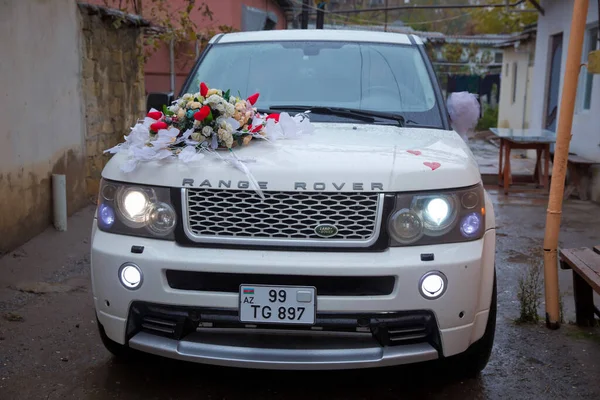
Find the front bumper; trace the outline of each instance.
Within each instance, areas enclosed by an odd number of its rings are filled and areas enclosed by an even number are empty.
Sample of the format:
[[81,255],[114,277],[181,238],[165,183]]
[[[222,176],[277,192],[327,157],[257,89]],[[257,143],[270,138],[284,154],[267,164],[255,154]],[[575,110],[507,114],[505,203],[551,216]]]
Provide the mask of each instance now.
[[[430,360],[462,353],[484,334],[492,293],[494,272],[495,230],[489,230],[481,240],[466,243],[389,249],[385,252],[371,253],[288,252],[245,250],[231,250],[181,247],[172,242],[110,234],[100,231],[94,225],[91,257],[93,294],[98,318],[110,340],[150,353],[184,360],[239,367],[304,369],[353,368],[395,365]],[[250,275],[322,277],[395,277],[393,288],[386,294],[329,293],[318,295],[317,328],[302,330],[263,329],[236,324],[230,319],[215,319],[216,314],[237,318],[238,293],[201,287],[197,290],[183,289],[168,278],[168,271],[178,271],[182,273],[206,273],[223,272]],[[427,333],[394,345],[376,336],[377,327],[413,330],[412,324],[379,324],[382,317],[391,316],[412,318],[425,315],[431,316],[426,325]],[[147,310],[148,306],[169,308],[186,321],[178,323],[186,329],[181,335],[157,330],[132,316],[140,309]],[[419,292],[418,284],[423,274],[433,270],[444,272],[448,281],[447,290],[441,298],[434,300],[425,299]],[[122,286],[118,279],[118,268],[125,262],[134,262],[143,271],[143,285],[133,291]],[[434,253],[434,261],[421,261],[421,253]],[[144,246],[142,254],[132,253],[132,246]],[[155,314],[143,312],[151,321]],[[165,328],[164,321],[158,320],[158,327]]]
[[299,370],[310,369],[348,369],[389,366],[433,360],[438,358],[438,353],[436,349],[425,343],[412,344],[395,347],[359,347],[316,349],[280,348],[265,348],[259,344],[248,346],[231,346],[223,340],[219,343],[206,343],[204,339],[195,334],[183,341],[162,338],[143,332],[135,336],[129,343],[132,348],[161,356],[187,361],[234,367],[239,367],[269,369],[278,369],[282,368]]

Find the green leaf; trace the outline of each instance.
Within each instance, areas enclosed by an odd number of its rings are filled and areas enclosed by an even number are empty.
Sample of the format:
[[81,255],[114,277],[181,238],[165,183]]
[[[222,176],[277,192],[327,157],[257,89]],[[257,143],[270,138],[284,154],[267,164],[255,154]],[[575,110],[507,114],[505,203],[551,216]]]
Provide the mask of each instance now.
[[229,89],[224,93],[223,98],[227,101],[229,101],[230,97],[230,94],[231,90]]
[[169,110],[168,109],[166,105],[163,105],[163,113],[167,116],[171,116],[175,115],[175,113]]

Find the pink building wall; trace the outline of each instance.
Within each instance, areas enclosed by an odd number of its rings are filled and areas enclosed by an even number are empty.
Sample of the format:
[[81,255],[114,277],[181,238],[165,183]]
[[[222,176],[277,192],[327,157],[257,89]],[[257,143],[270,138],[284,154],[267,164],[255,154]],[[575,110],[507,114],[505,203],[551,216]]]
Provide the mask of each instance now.
[[[272,12],[276,15],[278,20],[276,29],[285,29],[286,25],[285,16],[281,8],[272,0],[197,0],[195,10],[191,13],[191,18],[195,23],[200,31],[210,30],[219,33],[219,26],[228,26],[239,32],[242,28],[242,14],[243,6],[251,7]],[[153,92],[168,92],[171,88],[169,46],[164,44],[149,59],[145,65],[145,85],[146,93]],[[195,61],[195,44],[191,43],[187,45],[182,44],[175,46],[175,95],[177,95]],[[188,2],[184,0],[169,0],[169,6],[171,10],[183,9]],[[119,0],[87,0],[87,2],[103,6],[107,4],[111,6],[118,5]],[[206,4],[213,15],[212,20],[205,17],[197,9],[202,3]],[[142,16],[148,18],[147,13],[142,10]]]

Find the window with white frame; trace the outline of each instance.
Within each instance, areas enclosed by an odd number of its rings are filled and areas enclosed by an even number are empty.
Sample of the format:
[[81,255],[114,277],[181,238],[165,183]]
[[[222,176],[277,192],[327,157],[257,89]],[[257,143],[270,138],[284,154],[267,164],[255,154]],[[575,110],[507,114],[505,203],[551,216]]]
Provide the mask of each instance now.
[[[578,108],[580,111],[589,110],[591,105],[592,89],[594,75],[587,72],[587,68],[583,66],[580,74],[578,96]],[[598,24],[594,24],[591,28],[587,29],[585,37],[582,58],[583,58],[582,62],[587,64],[589,52],[599,49],[599,39],[598,32],[599,34]]]

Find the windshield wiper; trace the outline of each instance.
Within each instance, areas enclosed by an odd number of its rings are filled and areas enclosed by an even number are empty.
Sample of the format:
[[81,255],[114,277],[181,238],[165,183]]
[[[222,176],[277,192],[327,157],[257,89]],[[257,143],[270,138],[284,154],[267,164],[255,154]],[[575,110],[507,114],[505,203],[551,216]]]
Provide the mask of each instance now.
[[311,106],[293,105],[274,105],[269,108],[269,110],[292,110],[309,111],[313,113],[328,115],[334,115],[351,118],[364,121],[370,123],[374,123],[378,117],[379,118],[391,120],[397,122],[400,126],[404,126],[405,120],[402,115],[392,113],[375,111],[340,107]]

